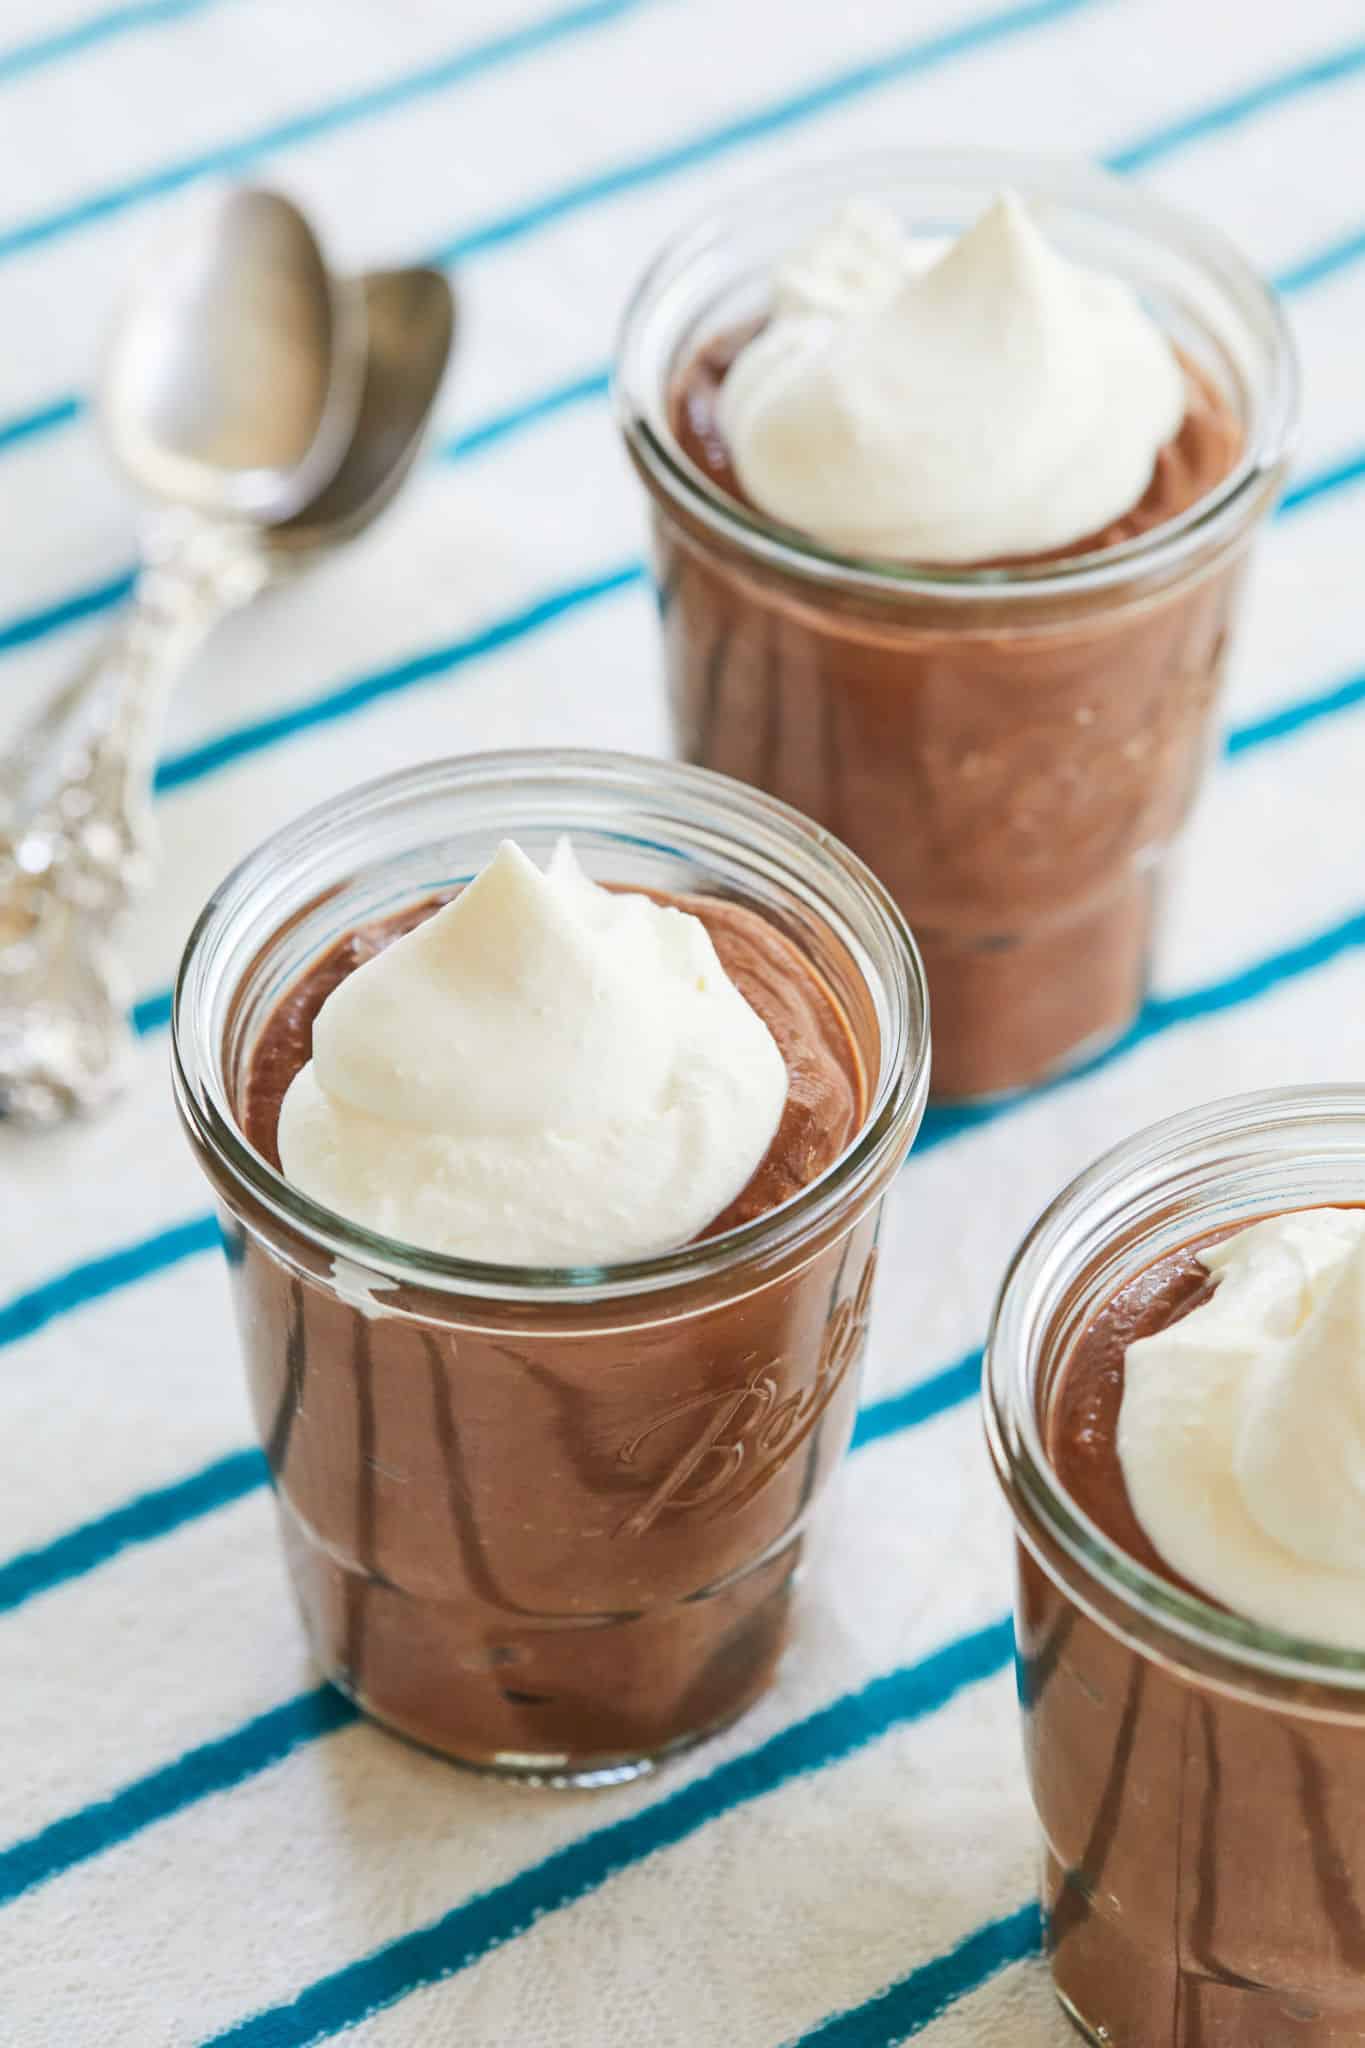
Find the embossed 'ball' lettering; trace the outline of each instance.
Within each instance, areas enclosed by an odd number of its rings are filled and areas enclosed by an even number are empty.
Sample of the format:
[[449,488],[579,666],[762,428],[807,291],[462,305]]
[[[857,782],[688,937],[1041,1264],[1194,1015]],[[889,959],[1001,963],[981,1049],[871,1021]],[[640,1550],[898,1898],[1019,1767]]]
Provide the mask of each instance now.
[[779,1401],[779,1360],[753,1372],[741,1386],[692,1396],[676,1404],[629,1440],[618,1453],[619,1463],[638,1468],[644,1447],[670,1426],[692,1416],[699,1425],[690,1444],[659,1477],[648,1495],[619,1527],[618,1535],[643,1536],[663,1512],[678,1513],[709,1506],[731,1512],[747,1504],[775,1478],[788,1460],[811,1435],[825,1409],[830,1406],[865,1339],[876,1257],[875,1249],[867,1256],[855,1294],[839,1303],[830,1317],[812,1383]]

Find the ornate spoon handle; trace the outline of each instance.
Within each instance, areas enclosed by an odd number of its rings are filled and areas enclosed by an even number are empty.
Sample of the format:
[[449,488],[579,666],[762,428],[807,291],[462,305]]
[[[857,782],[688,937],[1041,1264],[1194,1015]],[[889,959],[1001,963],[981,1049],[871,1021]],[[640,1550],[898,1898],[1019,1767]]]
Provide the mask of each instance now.
[[127,989],[116,946],[123,912],[150,878],[154,846],[149,795],[166,702],[183,663],[222,615],[253,597],[268,578],[267,559],[249,530],[175,516],[154,528],[129,609],[94,658],[14,742],[0,762],[0,1115],[46,1124],[98,1108],[120,1086],[132,1044],[126,1014]]

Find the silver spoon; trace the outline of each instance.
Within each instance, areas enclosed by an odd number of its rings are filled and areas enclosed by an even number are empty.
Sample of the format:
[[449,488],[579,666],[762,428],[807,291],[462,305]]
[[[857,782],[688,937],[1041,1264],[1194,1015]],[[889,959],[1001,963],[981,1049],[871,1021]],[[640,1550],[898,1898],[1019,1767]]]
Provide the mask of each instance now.
[[260,587],[248,521],[286,516],[317,491],[339,462],[355,422],[364,354],[363,297],[330,277],[309,225],[290,201],[245,187],[218,195],[135,283],[116,321],[101,380],[98,413],[120,467],[156,505],[141,534],[143,559],[130,606],[94,658],[8,750],[0,775],[0,1111],[42,1121],[96,1104],[117,1086],[127,1054],[126,1033],[115,1024],[123,992],[109,941],[114,918],[149,875],[151,847],[146,795],[169,688],[182,662],[218,616]]
[[[156,605],[151,649],[128,647],[124,660],[132,682],[118,691],[115,712],[88,740],[77,733],[90,682],[81,677],[39,725],[21,753],[19,774],[0,780],[0,1113],[31,1122],[52,1122],[99,1107],[118,1087],[130,1053],[125,980],[110,942],[111,924],[145,879],[150,831],[148,796],[162,708],[185,649],[225,612],[363,531],[385,507],[412,466],[454,342],[454,301],[448,281],[436,271],[382,272],[362,280],[361,297],[368,338],[354,431],[336,471],[307,504],[272,525],[202,524],[188,553],[178,552],[173,590],[189,592],[188,618]],[[5,836],[4,802],[9,789],[33,787],[33,765],[56,758],[62,757],[35,850],[32,826]],[[161,566],[153,557],[143,575],[154,597]],[[154,684],[142,681],[143,666],[155,672]]]

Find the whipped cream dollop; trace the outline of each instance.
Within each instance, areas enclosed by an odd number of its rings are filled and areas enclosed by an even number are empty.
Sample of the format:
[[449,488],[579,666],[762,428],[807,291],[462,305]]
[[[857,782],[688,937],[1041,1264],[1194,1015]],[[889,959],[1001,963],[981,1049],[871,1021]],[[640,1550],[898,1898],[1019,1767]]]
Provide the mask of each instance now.
[[1117,1446],[1134,1513],[1159,1553],[1179,1574],[1235,1612],[1293,1635],[1356,1650],[1365,1649],[1365,1210],[1321,1208],[1264,1219],[1199,1254],[1217,1283],[1212,1298],[1169,1327],[1128,1347]]
[[544,873],[510,840],[450,903],[343,979],[317,1012],[311,1061],[294,1078],[280,1108],[278,1146],[285,1175],[306,1194],[366,1228],[438,1252],[494,1262],[543,1266],[600,1265],[656,1253],[685,1243],[712,1222],[747,1184],[777,1131],[787,1094],[787,1067],[770,1031],[726,975],[703,923],[680,909],[592,883],[562,841]]
[[1184,375],[1170,344],[1125,281],[1074,265],[1051,247],[1017,199],[1006,193],[927,270],[895,217],[867,201],[854,207],[777,271],[770,322],[740,351],[719,389],[718,418],[736,475],[750,500],[773,517],[846,552],[947,564],[1044,553],[1095,533],[1136,506],[1149,486],[1157,453],[1179,430],[1187,404]]

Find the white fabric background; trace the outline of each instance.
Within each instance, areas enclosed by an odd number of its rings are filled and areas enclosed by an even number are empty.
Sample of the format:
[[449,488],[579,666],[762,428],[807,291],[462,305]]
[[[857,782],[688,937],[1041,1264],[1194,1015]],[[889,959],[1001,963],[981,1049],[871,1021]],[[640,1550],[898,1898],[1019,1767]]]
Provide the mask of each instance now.
[[[219,1256],[174,1233],[207,1206],[170,1108],[165,1030],[151,1029],[130,1098],[97,1127],[34,1139],[0,1131],[0,1596],[0,2018],[0,2040],[30,2048],[157,2048],[226,2036],[263,2048],[353,2031],[370,2048],[628,2048],[797,2043],[837,2012],[827,2043],[1058,2043],[1067,2038],[1014,1917],[1031,1898],[1032,1841],[1004,1665],[912,1720],[913,1668],[1005,1614],[1008,1552],[970,1401],[866,1444],[848,1464],[778,1688],[739,1728],[648,1784],[590,1798],[525,1795],[467,1778],[356,1724],[251,1768],[258,1719],[315,1686],[286,1594],[263,1489],[195,1514],[174,1489],[241,1451],[251,1438]],[[870,1403],[906,1393],[979,1345],[995,1281],[1021,1230],[1068,1175],[1142,1121],[1235,1088],[1360,1075],[1365,935],[1361,574],[1364,48],[1359,0],[1213,6],[1182,0],[842,0],[605,0],[573,9],[538,0],[146,0],[94,15],[88,0],[7,0],[0,28],[0,734],[69,670],[104,627],[97,594],[132,561],[132,514],[85,415],[33,420],[88,385],[117,286],[199,176],[252,169],[314,209],[335,260],[352,267],[457,248],[465,321],[437,444],[604,368],[623,295],[664,234],[708,202],[775,167],[888,144],[977,141],[1124,156],[1146,185],[1215,219],[1287,286],[1307,379],[1298,491],[1263,542],[1227,709],[1245,744],[1218,767],[1192,833],[1158,971],[1161,995],[1203,994],[1119,1061],[913,1158],[894,1195],[868,1369]],[[161,800],[164,876],[133,941],[141,994],[166,987],[192,914],[224,868],[278,822],[357,779],[436,753],[539,741],[665,749],[652,604],[638,579],[594,600],[581,588],[640,559],[642,512],[600,395],[585,396],[453,460],[434,450],[393,517],[364,545],[220,632],[176,700],[171,756],[576,591],[558,621],[177,788]],[[745,1796],[649,1854],[650,1829],[714,1785]],[[491,1893],[470,1957],[446,1916]],[[271,134],[316,109],[341,110],[306,133]],[[1261,721],[1293,706],[1310,712],[1273,739]],[[167,1500],[171,1528],[151,1538],[138,1520]],[[1003,1962],[974,1936],[1004,1918]],[[385,1945],[441,1922],[429,1950]],[[600,1830],[650,1816],[605,1852]],[[401,79],[386,104],[344,104]],[[714,1774],[755,1754],[757,1777]]]

